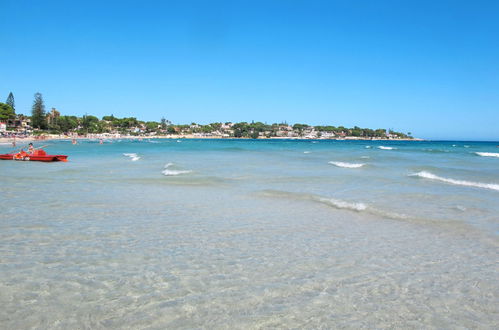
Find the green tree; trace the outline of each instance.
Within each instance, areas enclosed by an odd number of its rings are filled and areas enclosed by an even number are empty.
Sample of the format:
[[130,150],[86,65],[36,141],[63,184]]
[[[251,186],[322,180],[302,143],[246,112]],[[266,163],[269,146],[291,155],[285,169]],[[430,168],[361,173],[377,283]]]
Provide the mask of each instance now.
[[99,132],[99,125],[98,127],[99,120],[97,117],[90,115],[84,115],[82,118],[82,126],[84,130],[85,128],[88,132],[92,133]]
[[60,116],[58,121],[59,129],[63,132],[68,132],[77,128],[78,126],[78,120],[76,116]]
[[210,133],[214,131],[214,128],[210,125],[203,125],[201,128],[201,132],[206,133]]
[[381,128],[379,128],[375,130],[374,135],[377,137],[385,137],[386,135],[386,130]]
[[155,131],[158,129],[158,125],[159,125],[158,123],[153,121],[150,121],[145,123],[146,129],[146,130],[150,132]]
[[109,115],[111,116],[104,116],[103,115],[102,120],[106,121],[110,121],[111,122],[115,120],[115,119],[114,115]]
[[234,135],[234,137],[248,137],[250,133],[250,126],[248,123],[244,122],[240,122],[233,125]]
[[127,117],[129,118],[124,118],[120,120],[120,122],[119,126],[123,128],[130,128],[134,127],[138,125],[138,120],[134,117]]
[[7,98],[6,103],[6,104],[10,105],[12,109],[14,112],[15,114],[15,103],[14,96],[12,92],[10,92]]
[[0,103],[0,120],[2,121],[6,121],[10,120],[15,119],[15,113],[12,107],[8,104],[4,103]]
[[350,131],[350,135],[353,136],[358,137],[362,136],[363,133],[361,128],[357,126],[355,126],[355,127],[349,130]]
[[310,126],[306,125],[308,124],[303,124],[297,123],[293,125],[293,130],[296,130],[301,131]]
[[221,129],[222,123],[217,122],[215,123],[211,123],[210,125],[213,129],[214,130],[219,130]]
[[38,92],[34,94],[34,100],[32,108],[32,115],[31,122],[33,127],[36,128],[40,129],[44,129],[47,127],[46,116],[45,108],[43,100],[42,94]]

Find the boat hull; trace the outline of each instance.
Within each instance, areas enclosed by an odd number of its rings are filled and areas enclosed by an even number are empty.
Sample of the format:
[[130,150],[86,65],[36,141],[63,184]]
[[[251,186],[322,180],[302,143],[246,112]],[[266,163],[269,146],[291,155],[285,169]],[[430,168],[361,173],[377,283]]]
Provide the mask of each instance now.
[[20,157],[18,154],[0,154],[0,159],[3,160],[7,160],[28,161],[55,162],[58,161],[67,162],[68,155],[28,155]]

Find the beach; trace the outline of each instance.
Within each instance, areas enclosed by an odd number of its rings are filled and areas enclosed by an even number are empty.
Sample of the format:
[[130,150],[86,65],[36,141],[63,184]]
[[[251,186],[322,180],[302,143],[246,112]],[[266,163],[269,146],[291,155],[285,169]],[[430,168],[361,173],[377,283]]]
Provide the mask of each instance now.
[[[174,139],[229,139],[250,140],[251,138],[244,137],[238,138],[213,135],[191,134],[150,135],[131,135],[109,134],[91,134],[83,136],[57,135],[50,135],[37,136],[31,136],[20,138],[4,137],[0,137],[0,144],[11,145],[14,141],[18,144],[28,143],[33,141],[66,140],[84,141],[93,140],[137,140]],[[409,138],[386,139],[373,138],[353,137],[338,138],[332,138],[314,139],[298,137],[282,137],[258,138],[261,140],[336,140],[340,141],[345,140],[370,141],[423,141],[423,139],[417,138]]]
[[[70,140],[35,141],[47,145],[46,152],[69,155],[68,163],[47,163],[0,161],[3,209],[0,219],[0,326],[10,329],[43,328],[59,329],[214,328],[246,329],[273,328],[466,328],[495,329],[499,324],[498,294],[499,210],[499,169],[497,143],[450,141],[366,141],[242,139],[108,139],[101,146],[98,139],[86,139],[73,146]],[[7,152],[10,146],[0,144],[0,153]]]

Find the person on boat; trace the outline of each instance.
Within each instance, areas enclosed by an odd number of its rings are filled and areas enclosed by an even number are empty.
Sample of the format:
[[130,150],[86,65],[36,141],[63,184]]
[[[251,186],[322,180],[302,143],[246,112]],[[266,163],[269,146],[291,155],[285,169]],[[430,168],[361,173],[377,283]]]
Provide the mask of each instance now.
[[27,153],[24,149],[25,148],[21,148],[19,152],[15,154],[14,153],[13,159],[16,160],[22,160],[30,155],[28,151]]
[[34,145],[33,147],[33,143],[29,143],[28,148],[28,152],[29,154],[33,154],[35,150]]

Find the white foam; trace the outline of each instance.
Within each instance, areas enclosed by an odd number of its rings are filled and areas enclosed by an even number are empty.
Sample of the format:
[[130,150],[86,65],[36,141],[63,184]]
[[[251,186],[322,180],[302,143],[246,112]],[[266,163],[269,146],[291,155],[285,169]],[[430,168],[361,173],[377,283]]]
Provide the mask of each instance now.
[[302,153],[307,154],[312,153],[309,151],[305,151]]
[[478,155],[484,157],[494,157],[499,158],[499,153],[483,152],[474,152]]
[[368,159],[371,157],[369,156],[362,156],[360,158],[364,159]]
[[367,149],[371,148],[371,146],[365,146],[366,150]]
[[317,200],[328,205],[341,209],[347,209],[355,211],[362,211],[367,209],[367,205],[363,203],[356,203],[348,202],[331,198],[329,198],[317,197]]
[[494,190],[499,191],[499,184],[487,183],[473,182],[471,181],[459,180],[448,178],[438,176],[429,172],[423,171],[411,175],[416,176],[424,178],[443,182],[451,184],[458,185],[474,187]]
[[360,163],[356,163],[338,162],[330,161],[329,164],[336,165],[334,166],[345,168],[359,168],[365,165],[366,164]]
[[193,171],[187,170],[171,170],[165,169],[165,170],[161,172],[166,176],[175,176],[183,174],[191,173]]
[[137,161],[142,157],[140,157],[135,153],[124,153],[123,155],[128,157],[132,160],[130,161]]
[[193,171],[187,170],[176,170],[168,169],[175,164],[171,163],[167,163],[164,168],[166,168],[161,172],[166,176],[175,176],[183,174],[191,173]]
[[313,194],[301,193],[297,193],[275,190],[264,190],[265,194],[271,196],[276,197],[295,198],[315,201],[326,205],[332,207],[339,209],[345,209],[358,212],[363,211],[375,215],[383,217],[388,218],[399,220],[406,220],[410,218],[406,215],[397,213],[390,211],[386,211],[378,209],[374,207],[361,202],[352,202],[331,198]]
[[379,146],[378,145],[378,149],[385,150],[392,150],[396,148],[393,147]]

